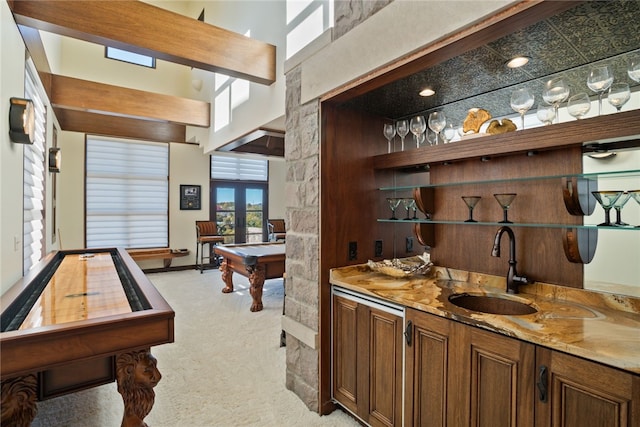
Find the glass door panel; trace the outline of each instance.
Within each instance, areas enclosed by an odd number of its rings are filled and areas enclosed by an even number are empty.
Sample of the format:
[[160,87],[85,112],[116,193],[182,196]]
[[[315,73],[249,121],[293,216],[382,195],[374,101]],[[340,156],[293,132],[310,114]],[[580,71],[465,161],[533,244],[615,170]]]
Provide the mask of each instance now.
[[245,193],[246,207],[245,205],[246,218],[245,222],[246,226],[246,237],[245,241],[251,243],[264,242],[264,207],[265,193],[262,188],[247,188]]
[[219,233],[225,237],[224,244],[237,243],[257,243],[266,241],[267,231],[266,221],[267,215],[266,208],[267,204],[268,188],[267,184],[241,182],[235,183],[211,181],[211,211],[218,225]]
[[236,190],[232,187],[216,187],[215,196],[215,220],[218,226],[218,232],[225,237],[224,244],[235,243],[236,239]]

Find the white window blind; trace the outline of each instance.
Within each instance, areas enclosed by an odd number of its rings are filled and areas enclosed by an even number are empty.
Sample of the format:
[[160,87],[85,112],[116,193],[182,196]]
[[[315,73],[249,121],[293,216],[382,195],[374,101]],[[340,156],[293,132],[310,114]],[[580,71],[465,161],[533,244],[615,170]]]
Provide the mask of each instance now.
[[33,101],[35,113],[35,136],[33,145],[24,145],[23,158],[23,274],[26,274],[44,255],[45,250],[44,235],[45,187],[45,164],[46,128],[46,111],[38,80],[32,76],[31,67],[27,66],[25,74],[25,97]]
[[87,248],[110,247],[143,248],[168,247],[168,144],[159,143],[124,141],[87,136],[86,151],[86,244]]
[[268,160],[224,156],[215,156],[211,155],[211,179],[230,180],[259,181],[268,181]]

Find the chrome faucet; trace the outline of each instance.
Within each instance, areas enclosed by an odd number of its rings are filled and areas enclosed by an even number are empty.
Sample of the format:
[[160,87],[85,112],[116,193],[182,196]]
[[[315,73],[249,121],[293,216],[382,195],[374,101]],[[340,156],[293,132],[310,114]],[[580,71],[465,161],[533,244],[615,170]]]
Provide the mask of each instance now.
[[500,243],[502,235],[505,231],[508,234],[510,242],[510,246],[509,269],[508,269],[506,285],[507,293],[514,294],[518,294],[520,285],[529,283],[528,277],[523,276],[519,276],[516,269],[516,254],[515,237],[513,231],[507,226],[501,226],[498,230],[495,236],[494,242],[491,255],[495,257],[500,257]]

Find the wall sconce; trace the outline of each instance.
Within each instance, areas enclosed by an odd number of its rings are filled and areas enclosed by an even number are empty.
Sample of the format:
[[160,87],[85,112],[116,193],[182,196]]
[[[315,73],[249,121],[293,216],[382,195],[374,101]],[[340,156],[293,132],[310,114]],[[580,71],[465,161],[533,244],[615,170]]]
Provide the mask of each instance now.
[[30,99],[15,98],[10,98],[9,123],[9,134],[10,138],[14,143],[33,144],[35,139],[35,112],[33,103]]
[[49,148],[49,153],[48,164],[49,172],[58,173],[60,172],[61,162],[61,152],[60,148],[56,147]]

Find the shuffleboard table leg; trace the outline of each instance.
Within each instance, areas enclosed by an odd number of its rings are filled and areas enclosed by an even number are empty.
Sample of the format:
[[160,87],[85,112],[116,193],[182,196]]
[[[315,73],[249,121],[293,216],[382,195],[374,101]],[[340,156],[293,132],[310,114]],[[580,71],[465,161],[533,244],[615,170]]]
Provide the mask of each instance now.
[[1,407],[0,424],[4,427],[16,427],[29,426],[35,417],[37,412],[37,381],[35,373],[34,374],[18,377],[2,381],[1,388]]
[[233,275],[233,270],[228,265],[226,257],[220,267],[221,275],[222,279],[225,284],[225,286],[222,290],[223,293],[230,293],[234,291],[234,286],[232,281]]
[[262,297],[263,291],[263,287],[265,280],[265,270],[264,266],[259,265],[251,268],[247,267],[247,271],[249,272],[250,291],[253,301],[250,311],[253,312],[261,311],[263,308]]
[[147,425],[144,420],[151,410],[153,406],[155,398],[155,393],[153,389],[160,380],[162,376],[157,368],[157,362],[154,356],[150,353],[149,349],[119,354],[116,360],[116,375],[118,392],[122,395],[124,406],[124,413],[121,427],[146,427]]

